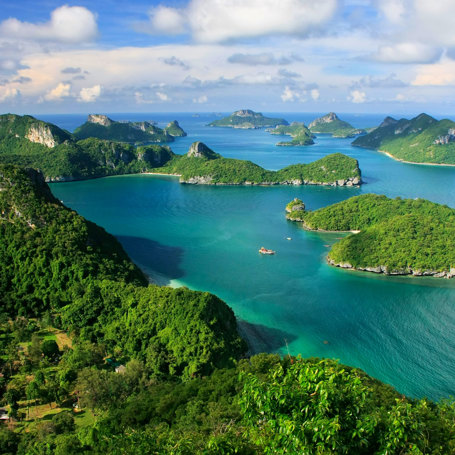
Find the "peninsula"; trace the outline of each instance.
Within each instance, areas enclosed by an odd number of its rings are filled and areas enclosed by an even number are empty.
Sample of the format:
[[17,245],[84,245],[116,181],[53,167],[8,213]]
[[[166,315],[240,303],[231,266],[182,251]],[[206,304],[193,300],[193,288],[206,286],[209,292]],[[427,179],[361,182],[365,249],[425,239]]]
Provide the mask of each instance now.
[[308,128],[312,133],[316,133],[331,134],[333,137],[346,138],[354,137],[365,132],[364,130],[355,128],[350,123],[341,120],[335,113],[331,112],[323,117],[318,118],[314,120],[310,123]]
[[314,144],[313,138],[315,137],[305,125],[303,122],[292,122],[291,125],[279,125],[274,128],[266,129],[270,134],[277,135],[288,135],[292,137],[291,141],[278,142],[276,145],[279,146],[303,146],[310,145]]
[[175,155],[162,166],[155,168],[152,172],[180,175],[180,182],[194,184],[231,185],[312,185],[347,186],[356,186],[361,184],[361,174],[357,160],[339,153],[331,154],[309,164],[297,164],[288,166],[278,171],[269,171],[249,161],[225,158],[216,153],[201,142],[194,142],[186,155]]
[[287,121],[281,118],[273,118],[265,117],[262,113],[258,113],[248,109],[243,109],[235,112],[227,117],[211,122],[208,126],[215,127],[224,127],[240,129],[252,129],[270,127],[274,127],[278,125],[288,125]]
[[391,117],[386,117],[380,125],[369,133],[354,140],[352,145],[366,148],[375,149],[386,153],[393,158],[401,161],[418,164],[430,164],[455,165],[455,122],[445,119],[439,121],[424,113],[423,113],[410,120],[404,119],[397,120]]
[[313,211],[307,211],[302,201],[294,200],[287,207],[287,218],[293,221],[302,221],[305,229],[318,231],[353,232],[333,245],[327,257],[329,263],[338,267],[394,275],[430,276],[451,278],[455,276],[455,210],[423,199],[390,199],[385,196],[372,194],[365,194]]
[[154,142],[161,143],[172,142],[175,137],[187,136],[176,120],[169,123],[166,128],[162,129],[150,122],[144,121],[139,122],[115,121],[104,115],[96,114],[89,114],[87,121],[82,125],[75,129],[74,134],[75,138],[80,140],[94,137],[100,139],[138,144],[139,143]]

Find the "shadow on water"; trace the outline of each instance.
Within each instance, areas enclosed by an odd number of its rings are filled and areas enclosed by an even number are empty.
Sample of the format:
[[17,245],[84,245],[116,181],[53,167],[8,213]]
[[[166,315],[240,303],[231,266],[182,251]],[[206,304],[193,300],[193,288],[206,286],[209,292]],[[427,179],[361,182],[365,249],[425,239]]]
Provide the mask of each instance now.
[[264,352],[275,352],[286,346],[286,343],[290,343],[298,338],[294,335],[275,328],[268,327],[264,325],[251,323],[244,320],[238,319],[238,329],[241,336],[247,341],[248,347],[248,355],[252,355]]
[[183,249],[178,247],[167,246],[155,241],[146,238],[133,236],[116,236],[121,243],[127,253],[132,259],[156,284],[163,285],[169,285],[171,280],[181,278],[186,274],[180,267],[183,254]]

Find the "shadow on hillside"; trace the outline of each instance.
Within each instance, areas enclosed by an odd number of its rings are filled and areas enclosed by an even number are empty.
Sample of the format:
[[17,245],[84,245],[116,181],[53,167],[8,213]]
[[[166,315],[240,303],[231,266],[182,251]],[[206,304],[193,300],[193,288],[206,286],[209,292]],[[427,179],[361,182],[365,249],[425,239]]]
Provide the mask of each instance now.
[[249,349],[248,351],[248,355],[252,355],[264,352],[274,352],[286,346],[286,342],[290,343],[295,340],[297,336],[275,328],[268,327],[264,325],[251,323],[243,320],[238,319],[238,326],[240,335],[247,341]]
[[169,285],[171,280],[182,278],[186,273],[179,267],[182,260],[183,252],[183,248],[167,246],[146,238],[131,236],[116,236],[131,259],[135,262],[154,283],[161,285]]

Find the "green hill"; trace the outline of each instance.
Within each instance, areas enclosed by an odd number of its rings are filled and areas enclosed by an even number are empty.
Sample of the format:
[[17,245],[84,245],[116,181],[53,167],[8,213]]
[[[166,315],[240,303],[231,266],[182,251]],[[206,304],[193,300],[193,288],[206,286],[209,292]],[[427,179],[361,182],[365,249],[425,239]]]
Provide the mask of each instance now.
[[294,122],[289,125],[279,125],[272,129],[267,130],[270,134],[279,135],[288,135],[292,137],[292,141],[280,142],[275,145],[280,146],[302,146],[315,144],[313,140],[314,136],[304,124],[303,122]]
[[269,127],[274,127],[278,125],[288,125],[287,121],[281,118],[273,118],[265,117],[262,113],[258,113],[248,109],[237,111],[227,117],[211,122],[208,126],[217,127],[226,127],[242,129],[249,129]]
[[36,168],[42,171],[47,181],[65,181],[131,173],[144,172],[163,164],[174,156],[171,150],[166,146],[152,145],[135,147],[129,144],[91,138],[77,141],[71,134],[49,123],[39,121],[30,116],[22,116],[7,114],[0,116],[0,163],[14,164]]
[[455,277],[455,210],[423,199],[390,199],[385,196],[366,194],[314,211],[296,210],[287,215],[290,220],[302,221],[305,228],[312,230],[360,232],[348,236],[334,244],[328,256],[328,262],[339,267],[396,275],[430,275],[438,277]]
[[312,121],[309,125],[309,130],[313,133],[317,133],[330,134],[334,137],[346,138],[349,137],[354,137],[364,132],[364,130],[354,128],[349,122],[342,121],[335,113],[331,112],[330,113],[322,117],[316,119]]
[[176,155],[163,166],[154,170],[158,172],[179,175],[182,183],[202,184],[253,185],[264,185],[287,184],[299,185],[310,184],[340,186],[349,186],[361,184],[360,171],[357,160],[338,153],[326,156],[312,163],[291,165],[278,171],[268,171],[250,161],[224,158],[210,149],[204,144],[200,142],[196,142],[191,145],[189,152],[183,156]]
[[158,142],[163,143],[174,141],[174,136],[184,136],[186,134],[180,127],[176,121],[170,123],[164,130],[155,126],[149,122],[125,122],[113,121],[104,115],[94,114],[90,114],[86,123],[76,128],[73,134],[78,139],[84,139],[94,137],[100,139],[123,142],[134,143]]
[[352,145],[379,150],[390,154],[393,158],[407,162],[418,163],[443,164],[455,164],[455,122],[446,119],[438,121],[427,114],[422,114],[410,120],[404,119],[397,120],[387,116],[380,126],[369,133],[354,140]]

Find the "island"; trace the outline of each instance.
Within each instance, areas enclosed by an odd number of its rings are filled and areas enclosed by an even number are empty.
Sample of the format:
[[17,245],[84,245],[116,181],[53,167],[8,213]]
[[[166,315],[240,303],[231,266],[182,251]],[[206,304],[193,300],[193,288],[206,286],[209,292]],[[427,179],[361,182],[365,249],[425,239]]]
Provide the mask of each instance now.
[[445,119],[439,121],[424,113],[423,113],[410,120],[404,119],[397,120],[389,116],[376,128],[367,134],[354,139],[352,145],[372,149],[378,150],[399,161],[416,164],[426,164],[455,165],[455,122]]
[[309,125],[309,130],[313,133],[317,133],[330,134],[334,137],[345,138],[349,138],[357,136],[366,132],[362,129],[358,129],[354,127],[349,123],[342,120],[334,113],[330,111],[330,113],[322,117],[316,119],[312,121]]
[[313,211],[308,211],[301,207],[303,201],[293,200],[287,207],[287,218],[293,221],[302,221],[304,229],[328,232],[349,232],[351,233],[333,245],[327,257],[328,262],[335,266],[349,269],[394,275],[429,276],[451,278],[455,276],[455,210],[451,208],[422,199],[390,199],[383,195],[365,194]]
[[159,128],[153,123],[145,121],[138,122],[120,121],[115,121],[104,115],[96,114],[89,114],[86,122],[74,130],[74,135],[76,139],[96,138],[100,139],[138,144],[150,142],[164,143],[173,141],[175,137],[181,137],[187,135],[175,120],[171,122],[163,129]]
[[313,140],[315,136],[313,135],[303,122],[292,122],[291,125],[279,125],[274,128],[266,129],[270,134],[277,135],[288,135],[292,137],[291,141],[278,142],[276,145],[279,146],[303,146],[315,144]]
[[331,154],[309,164],[297,164],[288,166],[278,171],[269,171],[251,162],[252,161],[225,158],[215,152],[198,140],[191,145],[187,155],[175,155],[162,166],[151,171],[154,172],[180,176],[180,183],[197,184],[226,185],[318,185],[341,186],[357,186],[361,184],[361,174],[357,160],[339,153]]
[[225,127],[239,129],[253,129],[270,127],[274,127],[278,125],[288,125],[288,123],[285,119],[279,118],[273,118],[265,117],[262,113],[258,113],[248,109],[242,109],[244,110],[239,110],[227,117],[213,121],[207,126],[216,127]]

